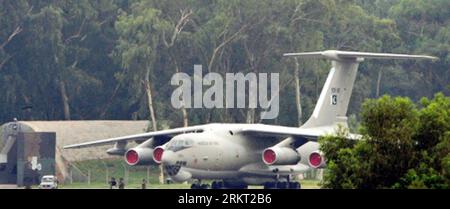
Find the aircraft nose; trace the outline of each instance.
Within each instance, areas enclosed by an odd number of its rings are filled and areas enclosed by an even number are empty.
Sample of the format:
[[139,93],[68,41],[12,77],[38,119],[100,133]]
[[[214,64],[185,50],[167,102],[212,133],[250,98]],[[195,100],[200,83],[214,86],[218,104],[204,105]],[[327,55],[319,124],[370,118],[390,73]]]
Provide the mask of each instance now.
[[163,164],[168,165],[172,165],[176,164],[176,155],[173,151],[169,150],[166,150],[162,156],[162,159],[161,160]]

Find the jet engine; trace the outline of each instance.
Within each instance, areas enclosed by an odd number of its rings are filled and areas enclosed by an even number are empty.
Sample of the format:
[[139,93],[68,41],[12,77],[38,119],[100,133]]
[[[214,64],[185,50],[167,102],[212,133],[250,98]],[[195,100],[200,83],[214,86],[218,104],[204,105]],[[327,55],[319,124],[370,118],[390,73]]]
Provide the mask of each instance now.
[[161,146],[159,146],[155,148],[153,152],[153,161],[157,163],[158,164],[160,164],[162,161],[162,156],[164,152],[164,148]]
[[154,161],[153,157],[155,150],[151,148],[136,147],[134,148],[128,149],[125,154],[125,160],[128,164],[133,166],[136,165],[146,165],[158,163]]
[[324,168],[326,166],[325,159],[323,155],[320,151],[313,151],[309,156],[308,162],[311,167],[316,169],[320,168]]
[[301,159],[299,153],[295,150],[291,148],[287,147],[271,147],[264,150],[262,156],[263,162],[268,165],[293,165],[297,164],[300,160]]

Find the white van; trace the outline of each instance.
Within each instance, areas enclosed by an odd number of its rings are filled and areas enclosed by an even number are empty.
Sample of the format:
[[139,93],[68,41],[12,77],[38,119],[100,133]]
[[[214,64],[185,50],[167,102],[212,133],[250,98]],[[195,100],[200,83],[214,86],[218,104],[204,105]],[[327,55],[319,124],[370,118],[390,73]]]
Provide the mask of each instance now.
[[58,185],[58,181],[56,176],[50,175],[46,175],[42,177],[41,182],[39,186],[40,189],[57,189]]

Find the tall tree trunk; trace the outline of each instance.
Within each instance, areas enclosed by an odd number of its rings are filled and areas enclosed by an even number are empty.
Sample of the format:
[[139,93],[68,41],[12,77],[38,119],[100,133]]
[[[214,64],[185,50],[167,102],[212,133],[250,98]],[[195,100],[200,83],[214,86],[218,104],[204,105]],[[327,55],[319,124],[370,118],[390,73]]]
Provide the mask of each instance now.
[[71,120],[70,113],[70,108],[69,101],[65,85],[65,82],[61,79],[59,82],[60,92],[62,100],[63,105],[64,117],[65,120]]
[[[153,131],[157,131],[157,123],[155,114],[153,106],[151,89],[150,78],[150,67],[147,67],[146,76],[144,81],[146,93],[147,95],[148,107],[152,124]],[[159,180],[160,184],[164,184],[164,174],[163,165],[161,164],[159,165],[160,173]]]
[[297,58],[295,58],[295,69],[294,73],[295,79],[295,84],[296,100],[297,116],[298,127],[302,125],[302,113],[301,100],[300,81],[300,70],[299,63]]
[[[183,118],[183,125],[184,127],[188,127],[189,123],[187,109],[186,111],[184,100],[182,100],[182,105],[181,109]],[[175,60],[176,69],[176,73],[179,73],[180,71],[177,63],[175,59],[174,62]]]
[[146,76],[144,81],[146,93],[147,95],[148,107],[152,124],[153,131],[157,131],[157,123],[153,106],[152,97],[151,87],[150,80],[149,75],[150,77],[150,68],[147,68]]
[[378,98],[380,94],[381,81],[382,77],[382,69],[380,69],[378,73],[378,76],[376,90],[376,98]]
[[104,119],[105,116],[109,107],[114,101],[115,96],[116,96],[121,85],[121,81],[119,81],[114,90],[111,96],[109,97],[109,101],[103,106],[102,111],[99,116],[99,119]]
[[152,123],[152,127],[153,131],[157,131],[157,123],[154,111],[152,99],[152,96],[150,82],[147,78],[145,81],[145,85],[148,102],[148,107],[150,114],[151,121]]
[[[181,12],[181,16],[176,24],[169,43],[168,41],[167,41],[164,34],[164,30],[163,33],[163,39],[162,39],[164,44],[169,51],[169,55],[171,55],[170,50],[173,46],[179,35],[183,30],[186,24],[190,21],[190,17],[193,13],[193,11],[189,9],[185,9],[180,11]],[[184,101],[183,101],[181,109],[183,117],[183,126],[186,127],[188,126],[188,115],[186,110]],[[176,69],[176,73],[178,73],[179,69],[177,61],[175,57],[176,56],[170,56],[174,62],[175,64]]]
[[188,121],[188,116],[185,106],[184,108],[184,103],[182,108],[183,120],[183,125],[184,127],[188,127],[189,126]]

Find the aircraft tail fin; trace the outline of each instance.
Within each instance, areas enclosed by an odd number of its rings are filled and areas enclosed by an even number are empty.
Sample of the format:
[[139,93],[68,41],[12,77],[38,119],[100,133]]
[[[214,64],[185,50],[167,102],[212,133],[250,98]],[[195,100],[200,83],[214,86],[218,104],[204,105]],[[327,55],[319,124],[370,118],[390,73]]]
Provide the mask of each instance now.
[[298,53],[288,53],[283,56],[295,56],[301,58],[324,58],[332,61],[332,66],[322,90],[312,115],[302,127],[303,128],[307,128],[324,127],[326,126],[335,127],[338,123],[347,128],[347,119],[346,114],[358,68],[359,63],[365,60],[365,58],[380,59],[430,59],[434,60],[439,59],[431,56],[419,55],[395,54],[383,53],[372,53],[362,52],[344,51],[328,50],[326,51]]

